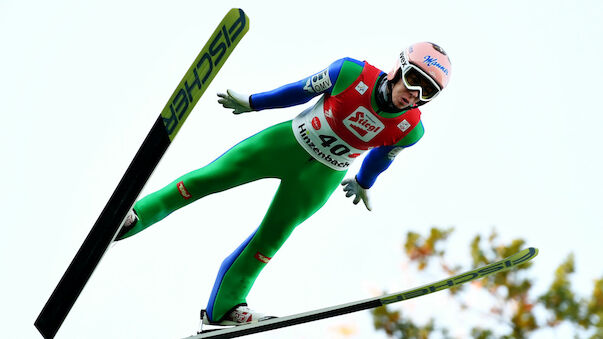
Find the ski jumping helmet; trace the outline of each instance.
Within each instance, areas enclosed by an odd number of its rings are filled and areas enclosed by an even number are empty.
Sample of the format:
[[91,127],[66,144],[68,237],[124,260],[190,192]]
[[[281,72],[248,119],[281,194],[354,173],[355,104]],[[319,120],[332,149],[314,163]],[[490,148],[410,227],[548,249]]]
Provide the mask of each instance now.
[[420,100],[419,106],[431,100],[440,93],[443,88],[445,88],[449,80],[451,69],[451,64],[447,55],[443,49],[434,43],[426,42],[420,42],[412,45],[407,48],[402,52],[393,69],[388,73],[387,78],[391,83],[395,83],[401,77],[406,87],[411,90],[419,90]]

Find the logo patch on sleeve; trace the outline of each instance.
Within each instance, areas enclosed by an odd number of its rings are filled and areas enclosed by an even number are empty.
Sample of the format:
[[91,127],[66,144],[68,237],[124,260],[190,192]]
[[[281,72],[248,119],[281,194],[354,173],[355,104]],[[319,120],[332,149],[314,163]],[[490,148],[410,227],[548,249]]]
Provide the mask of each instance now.
[[186,188],[182,180],[181,182],[177,183],[177,188],[181,196],[186,200],[190,199],[192,196]]
[[305,85],[304,90],[311,93],[320,93],[330,88],[332,85],[327,68],[324,70],[314,75],[307,80]]

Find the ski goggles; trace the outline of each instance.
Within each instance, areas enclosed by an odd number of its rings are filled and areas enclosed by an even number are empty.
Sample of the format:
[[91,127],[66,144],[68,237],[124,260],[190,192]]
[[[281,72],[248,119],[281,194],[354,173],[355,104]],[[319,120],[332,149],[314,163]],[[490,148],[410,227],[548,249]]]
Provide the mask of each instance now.
[[407,63],[401,67],[402,71],[402,79],[406,87],[410,90],[419,91],[419,98],[423,101],[431,101],[441,90],[440,86],[428,75],[418,67],[413,64]]

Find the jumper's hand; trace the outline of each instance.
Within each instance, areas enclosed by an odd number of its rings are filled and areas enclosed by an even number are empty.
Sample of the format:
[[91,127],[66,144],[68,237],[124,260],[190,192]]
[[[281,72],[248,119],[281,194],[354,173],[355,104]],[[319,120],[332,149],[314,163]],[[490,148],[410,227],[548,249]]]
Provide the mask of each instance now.
[[355,195],[353,202],[355,205],[359,203],[360,200],[362,200],[369,211],[373,210],[372,209],[369,199],[368,190],[364,188],[357,182],[355,178],[353,179],[347,179],[342,182],[343,189],[346,193],[346,197],[350,197],[353,195]]
[[222,93],[216,94],[221,98],[217,101],[225,107],[225,108],[234,109],[233,113],[238,114],[252,111],[249,100],[250,96],[234,92],[233,90],[228,89],[226,94]]

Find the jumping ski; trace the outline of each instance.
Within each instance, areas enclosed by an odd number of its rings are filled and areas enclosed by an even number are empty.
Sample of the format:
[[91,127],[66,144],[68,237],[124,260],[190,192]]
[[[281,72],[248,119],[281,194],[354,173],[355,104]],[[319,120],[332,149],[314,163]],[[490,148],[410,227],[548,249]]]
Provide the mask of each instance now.
[[304,313],[271,319],[255,323],[220,329],[211,329],[183,339],[195,339],[212,338],[216,339],[231,338],[267,331],[328,318],[374,308],[385,305],[418,297],[453,287],[497,273],[505,271],[527,262],[534,258],[538,253],[537,248],[527,248],[507,258],[476,269],[419,287],[404,291],[373,298],[325,308]]
[[133,205],[160,160],[198,101],[231,53],[249,29],[249,19],[243,10],[234,8],[228,12],[192,64],[177,87],[151,129],[97,220],[37,318],[34,324],[45,339],[54,337],[100,261],[122,227],[124,218]]

